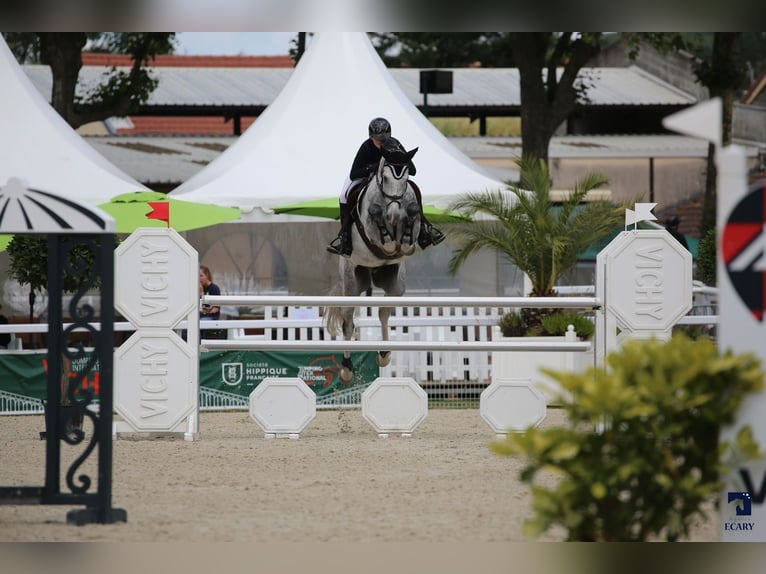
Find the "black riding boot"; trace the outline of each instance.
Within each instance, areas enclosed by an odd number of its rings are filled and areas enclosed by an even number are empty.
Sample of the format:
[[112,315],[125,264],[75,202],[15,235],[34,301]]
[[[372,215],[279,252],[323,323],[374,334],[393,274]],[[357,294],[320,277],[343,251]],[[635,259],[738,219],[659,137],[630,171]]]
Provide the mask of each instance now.
[[340,203],[340,215],[341,229],[338,235],[327,247],[327,251],[334,254],[344,256],[350,256],[352,252],[351,237],[351,219],[350,210],[347,204]]

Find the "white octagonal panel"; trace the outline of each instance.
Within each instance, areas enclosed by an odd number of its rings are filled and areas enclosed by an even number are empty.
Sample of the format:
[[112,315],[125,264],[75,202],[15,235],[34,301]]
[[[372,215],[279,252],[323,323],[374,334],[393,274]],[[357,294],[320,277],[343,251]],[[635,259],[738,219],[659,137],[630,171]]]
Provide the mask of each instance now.
[[199,303],[198,254],[173,228],[139,228],[115,249],[115,307],[136,327],[161,327],[172,328]]
[[495,379],[480,395],[480,415],[497,434],[504,434],[511,430],[517,432],[522,432],[528,428],[538,426],[546,416],[546,401],[544,396],[534,387],[529,379],[501,379]]
[[426,418],[428,410],[428,395],[411,377],[401,378],[378,378],[362,393],[362,414],[365,419],[378,433],[398,432],[405,433],[411,433]]
[[654,331],[667,331],[692,308],[692,255],[664,230],[640,230],[633,232],[625,232],[614,241],[616,247],[610,248],[605,258],[607,300],[607,308],[631,331],[647,330]]
[[198,390],[196,356],[186,343],[172,331],[139,329],[115,351],[114,386],[114,408],[136,431],[171,431],[195,410]]
[[298,434],[316,417],[316,395],[300,377],[273,377],[263,379],[249,395],[249,409],[251,418],[258,424],[265,433],[286,434]]

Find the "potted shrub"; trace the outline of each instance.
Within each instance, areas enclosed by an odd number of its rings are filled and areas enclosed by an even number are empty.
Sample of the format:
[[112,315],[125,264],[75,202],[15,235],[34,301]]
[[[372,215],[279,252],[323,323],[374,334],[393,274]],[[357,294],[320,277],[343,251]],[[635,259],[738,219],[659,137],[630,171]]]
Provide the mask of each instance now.
[[720,440],[720,430],[733,424],[737,410],[749,395],[764,390],[764,375],[759,360],[751,353],[735,356],[731,351],[721,352],[710,339],[692,340],[681,332],[666,342],[658,340],[631,340],[606,358],[606,368],[591,368],[581,373],[549,372],[577,400],[564,403],[566,426],[527,429],[525,433],[511,433],[491,445],[498,454],[523,457],[526,463],[519,478],[531,486],[533,515],[523,526],[526,535],[536,537],[554,527],[564,527],[567,541],[643,541],[661,539],[670,541],[687,538],[694,521],[705,518],[723,488],[722,478],[742,462],[763,457],[750,427],[731,428],[734,441]]
[[[550,199],[551,183],[549,172],[544,160],[529,157],[516,161],[520,168],[519,184],[510,184],[507,190],[463,194],[448,208],[471,216],[470,220],[454,224],[451,229],[451,236],[456,246],[450,261],[450,272],[455,273],[472,254],[485,249],[499,252],[526,274],[531,286],[530,297],[551,297],[557,295],[555,286],[560,278],[574,267],[580,254],[602,242],[620,228],[624,220],[624,205],[618,205],[606,200],[599,200],[583,203],[587,193],[608,183],[608,178],[602,173],[592,172],[577,181],[569,195],[559,204]],[[542,323],[544,317],[563,313],[555,309],[526,308],[512,311],[503,316],[500,323],[506,336],[538,336],[551,334]],[[492,377],[526,378],[536,374],[537,367],[526,368],[519,363],[525,359],[555,367],[562,361],[540,352],[513,353],[512,361],[509,353],[492,353]],[[566,319],[548,319],[552,329],[555,323],[559,332]],[[572,317],[571,311],[564,311],[564,317]],[[547,398],[553,398],[553,393],[546,391]],[[512,370],[505,371],[506,362]],[[500,337],[500,328],[494,331]],[[585,334],[577,329],[578,336]]]

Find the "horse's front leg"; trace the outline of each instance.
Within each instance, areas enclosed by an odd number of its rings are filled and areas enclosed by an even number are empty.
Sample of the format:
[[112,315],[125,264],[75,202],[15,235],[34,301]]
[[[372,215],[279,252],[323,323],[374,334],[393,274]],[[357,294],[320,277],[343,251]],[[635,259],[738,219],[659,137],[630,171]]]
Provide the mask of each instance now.
[[[355,328],[353,320],[354,308],[343,308],[341,312],[342,316],[342,328],[344,340],[348,341],[353,339],[355,334]],[[343,384],[349,384],[353,376],[353,365],[350,351],[345,350],[343,354],[342,365],[339,375],[340,379]]]
[[384,208],[378,204],[373,204],[369,207],[368,212],[372,221],[378,228],[380,235],[380,240],[381,248],[385,253],[392,254],[398,250],[398,245],[395,239],[390,233],[386,225]]
[[403,228],[402,240],[402,244],[410,246],[414,244],[417,235],[414,231],[414,226],[416,218],[420,215],[420,208],[417,202],[412,201],[406,206],[406,217]]
[[[380,307],[378,313],[381,326],[382,338],[384,342],[389,341],[389,328],[388,323],[393,309],[389,307]],[[388,366],[391,360],[391,351],[389,350],[378,351],[376,360],[379,367],[383,367]]]

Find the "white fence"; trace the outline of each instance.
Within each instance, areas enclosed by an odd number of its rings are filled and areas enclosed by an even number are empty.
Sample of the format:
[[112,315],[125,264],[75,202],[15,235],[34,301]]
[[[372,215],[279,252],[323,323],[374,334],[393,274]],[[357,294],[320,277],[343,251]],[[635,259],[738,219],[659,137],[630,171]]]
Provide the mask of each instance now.
[[[469,388],[472,397],[491,381],[491,349],[502,350],[492,340],[492,328],[508,308],[524,306],[586,308],[598,304],[598,300],[587,296],[591,291],[581,288],[570,296],[551,298],[479,298],[435,297],[407,298],[420,304],[413,306],[396,306],[390,320],[390,349],[400,345],[412,348],[395,350],[390,365],[381,369],[380,377],[412,377],[426,388],[454,389],[453,396]],[[206,346],[218,348],[284,348],[279,341],[292,341],[294,345],[302,341],[320,342],[332,340],[325,329],[321,305],[316,304],[317,300],[326,301],[332,298],[290,297],[267,298],[274,304],[256,305],[258,319],[239,319],[199,322],[202,330],[226,330],[227,340],[205,340]],[[381,334],[376,307],[392,305],[394,299],[382,297],[364,298],[370,306],[362,307],[356,321],[361,339],[352,343],[366,343],[371,350],[381,347]],[[697,285],[694,290],[694,308],[678,323],[687,325],[716,326],[716,289]],[[0,325],[0,332],[31,333],[47,333],[47,324]],[[0,412],[21,410],[28,412],[29,404],[18,405],[18,397],[0,393]],[[203,388],[202,409],[238,408],[225,398],[210,395],[208,402]],[[253,298],[220,297],[221,304],[252,304]],[[114,331],[132,331],[135,327],[127,322],[117,322]],[[532,347],[522,348],[516,350],[534,351]],[[350,403],[355,402],[353,397],[346,397]],[[210,302],[217,298],[205,298]]]
[[[204,341],[203,345],[219,349],[254,349],[279,348],[279,341],[292,341],[291,348],[298,348],[298,341],[311,341],[314,349],[322,348],[317,342],[332,339],[323,326],[322,306],[352,301],[362,303],[355,321],[359,331],[358,341],[346,342],[343,348],[334,343],[333,349],[346,348],[350,350],[394,350],[391,364],[381,369],[381,377],[410,377],[422,382],[476,381],[488,384],[491,377],[490,350],[501,350],[498,343],[492,343],[492,329],[504,312],[513,307],[547,307],[592,308],[600,305],[594,297],[502,298],[405,297],[406,306],[396,306],[389,321],[389,343],[384,346],[376,307],[389,306],[398,301],[389,297],[346,298],[342,297],[237,297],[215,296],[203,298],[206,303],[220,305],[256,305],[260,302],[273,303],[262,307],[263,319],[259,322],[262,333],[247,336],[244,324],[231,331],[228,321],[215,322],[218,328],[229,328],[228,341]],[[534,350],[531,340],[529,345],[515,345],[518,350]],[[584,350],[572,344],[570,350]]]

